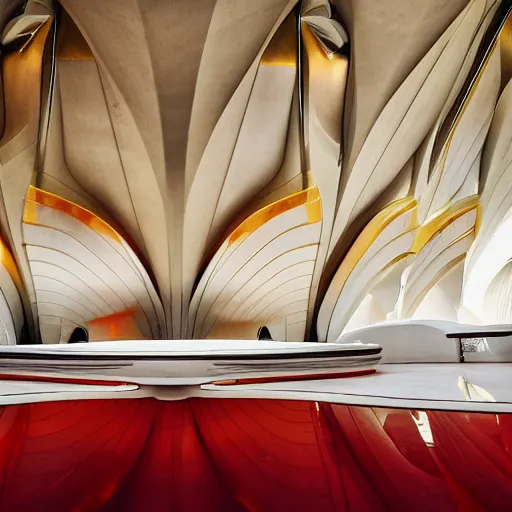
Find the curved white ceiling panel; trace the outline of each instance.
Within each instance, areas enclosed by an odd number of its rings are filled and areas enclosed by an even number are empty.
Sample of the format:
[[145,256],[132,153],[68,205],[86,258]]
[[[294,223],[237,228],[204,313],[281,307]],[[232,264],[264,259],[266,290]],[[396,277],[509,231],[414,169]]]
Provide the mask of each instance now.
[[[381,321],[449,313],[450,319],[471,318],[472,322],[489,322],[493,316],[483,303],[496,304],[507,294],[508,281],[511,162],[512,0],[389,0],[377,6],[373,0],[175,0],[171,1],[104,0],[10,0],[0,5],[2,48],[0,100],[0,229],[20,277],[20,285],[0,284],[0,309],[17,311],[6,325],[9,339],[66,343],[76,328],[87,327],[90,339],[155,338],[252,338],[269,335],[286,340],[333,340],[351,329]],[[509,308],[504,300],[498,318],[507,318]]]
[[[294,314],[293,324],[306,321],[314,263],[317,253],[321,227],[320,196],[315,186],[274,203],[253,214],[234,230],[220,248],[205,271],[195,291],[191,304],[189,327],[189,336],[202,338],[211,335],[217,324],[241,322],[250,326],[248,334],[271,321],[283,318],[286,322],[288,314]],[[287,309],[288,305],[299,304],[301,311]]]
[[[67,322],[77,327],[84,327],[92,320],[117,312],[129,310],[140,310],[143,314],[141,332],[148,338],[165,338],[165,320],[162,306],[152,282],[133,251],[122,237],[106,223],[89,211],[59,197],[31,186],[27,195],[23,223],[24,241],[32,272],[43,342],[51,342],[56,330],[56,322],[52,318]],[[67,342],[68,329],[64,329],[59,338],[61,342]]]

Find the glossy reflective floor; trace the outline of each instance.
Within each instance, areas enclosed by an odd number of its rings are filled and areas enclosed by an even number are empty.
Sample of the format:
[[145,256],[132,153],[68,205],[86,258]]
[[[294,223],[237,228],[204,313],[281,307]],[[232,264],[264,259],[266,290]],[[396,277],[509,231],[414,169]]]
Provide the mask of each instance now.
[[461,510],[509,510],[512,496],[512,416],[474,413],[431,412],[355,407],[305,401],[197,399],[173,402],[125,399],[72,401],[4,407],[0,419],[1,511],[168,511],[257,511],[290,510],[300,511]]

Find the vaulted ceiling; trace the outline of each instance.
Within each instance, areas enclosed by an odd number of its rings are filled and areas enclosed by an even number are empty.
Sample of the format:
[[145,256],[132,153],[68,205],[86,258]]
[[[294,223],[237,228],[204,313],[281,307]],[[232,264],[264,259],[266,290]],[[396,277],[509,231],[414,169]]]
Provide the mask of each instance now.
[[116,0],[2,1],[2,105],[0,149],[0,332],[0,343],[67,342],[75,328],[87,328],[90,340],[129,338],[255,338],[265,324],[275,339],[334,341],[345,331],[395,318],[440,318],[475,323],[512,322],[512,241],[508,235],[512,202],[512,20],[509,0],[336,0],[333,4],[323,0]]

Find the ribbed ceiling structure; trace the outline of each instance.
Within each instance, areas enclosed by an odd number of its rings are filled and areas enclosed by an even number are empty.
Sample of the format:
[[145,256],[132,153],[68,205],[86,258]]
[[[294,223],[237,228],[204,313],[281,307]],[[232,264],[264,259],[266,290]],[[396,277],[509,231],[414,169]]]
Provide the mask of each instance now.
[[116,339],[256,338],[265,325],[274,339],[334,341],[344,332],[386,320],[427,318],[478,324],[512,322],[510,213],[512,208],[512,20],[509,0],[337,0],[331,3],[324,0],[60,0],[0,1],[2,72],[0,131],[0,343],[8,344],[32,342],[67,343],[77,328],[87,331],[89,340]]

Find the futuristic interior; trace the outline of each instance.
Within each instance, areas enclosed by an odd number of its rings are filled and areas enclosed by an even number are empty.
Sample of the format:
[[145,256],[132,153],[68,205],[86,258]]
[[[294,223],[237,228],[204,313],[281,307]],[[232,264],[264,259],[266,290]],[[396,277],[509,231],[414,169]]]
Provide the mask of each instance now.
[[0,0],[0,511],[244,511],[509,510],[512,497],[512,0]]

